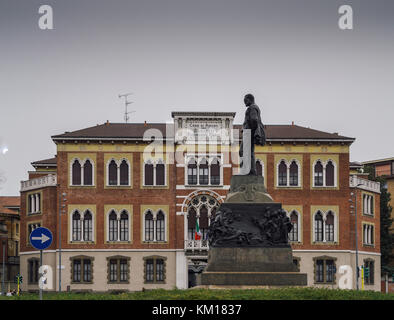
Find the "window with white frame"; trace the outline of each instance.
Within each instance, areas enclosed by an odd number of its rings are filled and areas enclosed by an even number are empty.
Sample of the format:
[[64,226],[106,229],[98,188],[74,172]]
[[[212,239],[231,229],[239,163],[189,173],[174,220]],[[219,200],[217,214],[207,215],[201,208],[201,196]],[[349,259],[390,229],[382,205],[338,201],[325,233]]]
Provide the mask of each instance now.
[[371,195],[367,194],[363,194],[363,214],[369,215],[373,215],[374,213],[374,197]]
[[94,184],[94,169],[93,165],[94,165],[93,161],[87,158],[87,159],[82,160],[78,159],[74,159],[71,163],[71,170],[70,168],[71,177],[70,182],[71,180],[71,186],[93,186]]
[[323,160],[318,160],[314,162],[313,167],[313,187],[336,187],[337,185],[337,175],[336,164],[333,160],[321,161]]
[[363,244],[366,245],[374,245],[374,225],[370,224],[363,224]]
[[28,197],[27,210],[28,214],[32,214],[41,213],[41,193],[36,193],[32,194],[29,194]]
[[30,245],[30,235],[32,231],[40,227],[41,227],[41,223],[39,222],[35,222],[33,223],[29,223],[28,226],[28,239]]
[[185,184],[190,186],[195,185],[203,186],[220,185],[222,184],[222,172],[221,157],[217,156],[203,156],[199,157],[191,156],[186,157],[185,183]]
[[85,241],[83,242],[89,241],[93,241],[93,215],[90,210],[86,210],[83,212],[76,210],[71,214],[71,227],[72,241],[74,242]]
[[164,211],[161,209],[155,212],[149,209],[144,213],[143,219],[144,225],[143,224],[144,233],[143,231],[144,237],[144,241],[149,242],[166,242],[166,231],[167,217]]
[[144,186],[165,186],[166,184],[166,167],[165,162],[161,159],[159,159],[155,161],[148,159],[144,164],[143,173],[144,171],[144,176],[143,180],[144,182]]
[[107,186],[130,186],[130,180],[131,170],[129,161],[126,159],[114,160],[116,159],[112,159],[108,161],[107,166]]
[[289,233],[289,241],[294,242],[299,242],[301,241],[300,238],[301,231],[300,226],[300,214],[295,210],[293,210],[288,213],[287,214],[293,227],[291,231]]
[[277,165],[277,186],[282,187],[299,187],[300,185],[300,166],[297,160],[294,159],[289,161],[283,160],[282,158]]
[[334,212],[330,210],[326,212],[319,210],[313,215],[313,236],[314,242],[333,242],[337,241],[337,237],[336,216]]
[[129,212],[125,209],[118,211],[111,209],[107,214],[107,241],[112,242],[126,242],[130,241],[131,219]]

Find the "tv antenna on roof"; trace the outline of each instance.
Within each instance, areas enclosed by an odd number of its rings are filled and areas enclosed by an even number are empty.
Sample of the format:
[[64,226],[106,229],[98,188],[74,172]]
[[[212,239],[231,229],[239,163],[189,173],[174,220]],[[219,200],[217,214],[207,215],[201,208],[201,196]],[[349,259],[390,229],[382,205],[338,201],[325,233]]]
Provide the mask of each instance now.
[[134,112],[136,111],[132,111],[128,112],[128,105],[133,103],[132,101],[128,101],[128,99],[127,99],[129,95],[132,95],[132,93],[128,93],[124,94],[119,94],[118,97],[121,98],[123,97],[125,102],[125,108],[124,119],[127,124],[129,119],[130,119],[129,114]]

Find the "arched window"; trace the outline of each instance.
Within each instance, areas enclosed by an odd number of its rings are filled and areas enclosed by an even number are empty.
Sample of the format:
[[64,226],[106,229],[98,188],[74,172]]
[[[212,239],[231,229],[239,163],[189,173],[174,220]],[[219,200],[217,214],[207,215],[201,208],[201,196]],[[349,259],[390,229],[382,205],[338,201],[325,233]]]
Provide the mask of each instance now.
[[204,204],[200,209],[199,225],[200,231],[202,234],[202,240],[206,240],[207,238],[209,224],[208,221],[208,210],[206,206]]
[[219,161],[217,158],[213,159],[213,160],[211,164],[211,178],[210,176],[211,181],[211,185],[219,185],[220,183],[220,166]]
[[323,241],[323,217],[321,212],[320,211],[315,214],[314,222],[315,226],[315,241]]
[[156,217],[156,240],[159,241],[165,241],[165,217],[163,212],[161,211],[160,210]]
[[322,161],[317,161],[314,167],[314,185],[317,186],[323,186],[323,166],[321,162]]
[[188,184],[191,185],[196,185],[197,183],[197,164],[195,159],[191,159],[188,164]]
[[326,166],[326,170],[325,175],[326,173],[326,186],[334,186],[334,166],[332,162],[333,161],[328,161],[328,162]]
[[119,172],[120,170],[120,185],[129,185],[129,166],[127,161],[125,160],[123,160],[120,165]]
[[160,162],[156,164],[156,185],[165,185],[165,165],[162,163]]
[[73,241],[81,241],[81,216],[79,212],[77,211],[73,213],[72,218],[72,237]]
[[257,160],[256,163],[256,171],[258,176],[263,176],[263,167],[260,160]]
[[296,162],[297,161],[292,161],[290,165],[290,186],[298,186],[298,166]]
[[145,215],[145,241],[153,241],[154,239],[154,226],[153,215],[151,211],[148,211]]
[[109,176],[109,185],[117,185],[117,169],[117,165],[115,161],[116,160],[111,160],[111,161],[108,168]]
[[290,215],[290,220],[293,226],[293,227],[289,234],[289,240],[292,241],[299,241],[298,236],[298,227],[299,229],[298,222],[298,214],[294,211],[292,211]]
[[118,227],[117,216],[116,212],[112,210],[110,214],[109,215],[109,241],[117,241],[118,239]]
[[84,215],[83,226],[83,233],[84,241],[92,241],[93,237],[93,228],[92,219],[92,215],[90,211],[86,211]]
[[129,216],[127,212],[123,211],[122,212],[120,216],[120,241],[128,241],[129,239]]
[[196,212],[194,208],[192,207],[191,207],[188,212],[188,239],[190,240],[194,240],[196,224]]
[[81,185],[81,165],[79,161],[75,159],[72,165],[72,185]]
[[84,164],[83,170],[84,174],[84,178],[83,183],[85,185],[93,185],[93,167],[91,162],[89,161],[91,160],[86,160]]
[[332,212],[328,212],[326,216],[325,226],[326,238],[325,240],[328,241],[334,241],[334,216]]
[[202,160],[199,165],[199,184],[202,185],[207,185],[208,183],[208,163],[206,159],[202,159]]
[[153,173],[154,167],[153,165],[149,160],[146,164],[145,162],[144,169],[145,181],[145,185],[149,186],[153,185],[153,181],[154,177]]
[[287,168],[286,164],[284,160],[282,160],[279,165],[278,170],[278,185],[281,186],[286,186],[287,184]]

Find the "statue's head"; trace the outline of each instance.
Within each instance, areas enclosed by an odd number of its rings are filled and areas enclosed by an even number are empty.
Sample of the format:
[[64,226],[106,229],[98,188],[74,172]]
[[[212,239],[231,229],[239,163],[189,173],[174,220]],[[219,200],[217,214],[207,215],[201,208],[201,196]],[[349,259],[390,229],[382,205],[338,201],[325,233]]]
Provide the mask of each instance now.
[[250,105],[254,104],[255,100],[254,96],[251,94],[246,94],[244,98],[244,102],[246,106],[250,106]]

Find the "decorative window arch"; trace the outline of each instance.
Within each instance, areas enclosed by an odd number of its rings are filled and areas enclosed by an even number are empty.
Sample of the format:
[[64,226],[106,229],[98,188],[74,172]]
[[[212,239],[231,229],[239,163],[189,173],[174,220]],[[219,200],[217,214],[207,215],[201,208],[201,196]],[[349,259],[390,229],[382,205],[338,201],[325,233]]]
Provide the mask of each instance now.
[[112,209],[108,211],[106,219],[107,219],[107,241],[114,242],[126,242],[130,241],[131,220],[131,216],[127,209],[123,209],[119,211]]
[[300,242],[301,240],[301,217],[297,210],[293,210],[288,213],[287,214],[293,226],[292,230],[289,233],[289,241],[294,242]]
[[216,157],[212,159],[212,160],[210,163],[210,181],[211,185],[219,185],[220,183],[221,178],[220,171],[220,160]]
[[367,194],[363,193],[363,214],[370,215],[374,215],[374,196]]
[[78,159],[74,159],[74,160],[72,163],[72,170],[71,168],[72,174],[72,185],[81,185],[81,180],[82,182],[81,175],[81,171],[82,167],[80,162]]
[[74,158],[70,164],[70,178],[71,186],[93,186],[95,182],[94,181],[94,162],[91,158],[86,158],[82,160],[78,158]]
[[185,238],[188,239],[187,241],[195,240],[197,223],[198,222],[201,234],[201,240],[206,241],[207,239],[207,235],[211,217],[215,214],[217,209],[219,205],[218,201],[210,195],[203,194],[194,197],[190,202],[188,206],[187,213],[187,234],[185,234]]
[[264,163],[261,159],[257,159],[256,162],[256,171],[258,176],[264,176]]
[[145,211],[143,218],[144,241],[155,242],[165,242],[167,237],[166,231],[167,227],[167,216],[164,210],[160,209],[155,212],[150,209]]
[[129,220],[130,218],[128,213],[126,210],[122,210],[122,211],[120,214],[120,222],[119,231],[120,235],[119,240],[122,241],[129,241]]
[[335,161],[329,158],[327,161],[322,161],[321,159],[317,159],[313,164],[313,187],[337,187],[337,165]]
[[337,217],[336,213],[332,210],[328,210],[327,212],[323,212],[322,210],[318,210],[313,216],[313,238],[314,242],[336,242],[338,237],[337,226]]
[[81,241],[82,236],[81,217],[81,213],[80,215],[79,211],[75,211],[72,215],[72,240],[75,241]]
[[292,159],[288,161],[282,158],[277,164],[277,187],[300,187],[301,165],[297,159]]
[[117,160],[112,158],[107,161],[107,186],[130,186],[131,178],[131,168],[130,163],[128,159],[124,158]]
[[90,242],[94,241],[94,214],[88,209],[83,212],[76,210],[72,212],[71,217],[71,238],[73,242]]
[[186,165],[185,178],[185,185],[215,186],[223,184],[222,177],[222,168],[223,168],[222,164],[221,155],[214,155],[210,156],[206,155],[202,155],[198,157],[194,156],[187,156],[185,160]]
[[369,223],[363,223],[363,244],[369,246],[373,246],[374,244],[374,225]]
[[143,178],[144,184],[144,186],[164,186],[167,184],[166,180],[166,166],[165,162],[161,159],[154,161],[150,159],[144,163],[144,169],[143,173],[144,179]]

